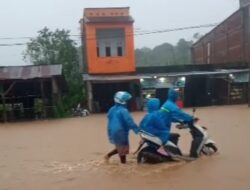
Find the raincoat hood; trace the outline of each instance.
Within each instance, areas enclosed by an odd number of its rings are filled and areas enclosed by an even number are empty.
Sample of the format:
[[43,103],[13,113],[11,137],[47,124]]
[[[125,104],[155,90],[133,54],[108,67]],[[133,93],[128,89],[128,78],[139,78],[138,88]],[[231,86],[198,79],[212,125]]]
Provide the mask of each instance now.
[[147,103],[147,108],[149,113],[151,113],[151,112],[159,110],[160,106],[160,100],[156,98],[152,98],[148,100]]
[[176,102],[178,98],[178,93],[173,89],[169,89],[168,94],[168,99],[172,101],[172,102]]

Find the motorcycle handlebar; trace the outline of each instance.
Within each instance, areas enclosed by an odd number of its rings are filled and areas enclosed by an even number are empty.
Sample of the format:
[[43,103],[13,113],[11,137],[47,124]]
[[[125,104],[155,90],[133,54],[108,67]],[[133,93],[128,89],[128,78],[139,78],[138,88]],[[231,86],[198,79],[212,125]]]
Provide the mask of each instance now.
[[194,125],[192,124],[198,122],[199,120],[200,119],[196,117],[192,120],[194,121],[189,122],[177,121],[178,124],[175,126],[179,129],[183,129],[190,128],[190,126]]

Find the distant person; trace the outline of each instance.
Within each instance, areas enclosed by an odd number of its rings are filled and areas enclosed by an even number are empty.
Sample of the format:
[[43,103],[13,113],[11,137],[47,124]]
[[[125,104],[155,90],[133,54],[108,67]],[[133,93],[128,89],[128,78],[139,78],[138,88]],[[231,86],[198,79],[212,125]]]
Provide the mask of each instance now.
[[44,105],[44,101],[40,98],[35,98],[34,103],[34,107],[35,115],[36,119],[40,119],[45,117],[45,113],[44,109],[45,109]]
[[160,117],[159,112],[160,104],[160,100],[156,98],[149,98],[146,104],[148,113],[148,114],[145,115],[140,124],[140,128],[144,131],[145,131],[157,137],[161,140],[162,144],[158,150],[157,151],[161,154],[166,156],[169,154],[165,151],[164,146],[167,142],[169,138],[169,131],[165,126],[163,121]]
[[114,100],[115,104],[109,109],[107,117],[108,117],[108,135],[110,143],[115,145],[115,149],[110,152],[105,156],[105,160],[108,161],[110,157],[116,154],[118,154],[120,158],[120,162],[123,164],[127,163],[126,162],[126,156],[129,152],[129,130],[131,129],[137,134],[139,130],[139,129],[135,123],[129,112],[127,108],[127,102],[131,99],[132,95],[127,92],[123,91],[118,91],[114,96]]

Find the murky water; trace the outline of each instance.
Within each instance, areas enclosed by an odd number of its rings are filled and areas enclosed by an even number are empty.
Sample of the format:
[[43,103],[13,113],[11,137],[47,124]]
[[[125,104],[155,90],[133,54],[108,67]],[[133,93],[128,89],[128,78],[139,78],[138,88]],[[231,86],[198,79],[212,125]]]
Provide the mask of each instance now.
[[[232,106],[201,108],[198,109],[196,115],[201,119],[201,123],[208,127],[210,134],[217,143],[219,148],[219,153],[210,157],[203,157],[193,162],[183,162],[154,165],[136,165],[136,158],[132,153],[128,158],[128,164],[121,166],[117,157],[112,158],[109,164],[103,163],[103,155],[113,148],[107,141],[106,132],[106,119],[105,115],[94,115],[84,118],[75,118],[59,120],[4,124],[0,124],[0,190],[26,190],[33,189],[40,190],[97,189],[104,190],[127,189],[131,190],[140,189],[163,189],[180,190],[187,189],[198,190],[222,189],[233,190],[237,189],[246,190],[250,190],[250,169],[249,150],[250,140],[249,136],[250,132],[250,109],[245,105],[241,106]],[[181,134],[180,145],[184,152],[188,152],[190,145],[190,136],[187,130],[174,130]],[[131,150],[136,150],[139,138],[131,133]],[[132,113],[137,122],[143,117],[144,113]]]

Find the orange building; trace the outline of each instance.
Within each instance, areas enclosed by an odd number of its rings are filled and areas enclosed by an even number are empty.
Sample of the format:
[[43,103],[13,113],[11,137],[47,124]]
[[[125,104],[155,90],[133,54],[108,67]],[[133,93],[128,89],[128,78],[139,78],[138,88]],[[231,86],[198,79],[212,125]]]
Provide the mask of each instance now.
[[83,79],[86,84],[87,99],[88,107],[92,112],[100,112],[107,111],[109,107],[113,104],[113,96],[115,92],[119,90],[128,91],[134,96],[129,106],[132,110],[136,110],[140,109],[140,83],[139,79],[135,77],[136,70],[134,46],[133,19],[129,13],[129,7],[116,7],[114,8],[88,8],[84,9],[83,17],[80,22],[81,28],[83,48],[83,54],[85,59],[83,62],[84,72]]
[[81,29],[84,43],[86,48],[87,66],[87,72],[90,74],[107,74],[124,73],[135,72],[135,57],[134,48],[133,25],[134,20],[129,14],[129,7],[123,8],[85,8],[83,18],[81,24]]

